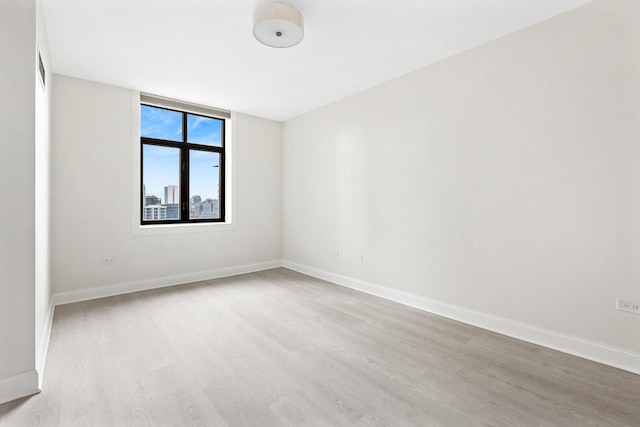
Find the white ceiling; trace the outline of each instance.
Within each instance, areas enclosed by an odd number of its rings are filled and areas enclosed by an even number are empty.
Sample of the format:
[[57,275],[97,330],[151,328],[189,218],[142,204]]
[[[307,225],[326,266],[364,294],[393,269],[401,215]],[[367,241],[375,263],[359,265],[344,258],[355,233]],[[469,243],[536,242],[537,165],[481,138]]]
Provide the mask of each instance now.
[[269,48],[256,41],[252,34],[252,16],[256,6],[269,2],[257,0],[42,0],[54,72],[62,74],[277,120],[286,120],[378,84],[585,4],[592,0],[388,0],[282,0],[302,11],[305,23],[305,39],[298,45],[288,49]]

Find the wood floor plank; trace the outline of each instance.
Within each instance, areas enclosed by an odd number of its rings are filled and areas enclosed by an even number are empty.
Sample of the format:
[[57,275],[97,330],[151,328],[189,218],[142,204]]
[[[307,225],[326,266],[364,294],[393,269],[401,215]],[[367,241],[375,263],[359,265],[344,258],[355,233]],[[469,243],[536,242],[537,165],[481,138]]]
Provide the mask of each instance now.
[[283,269],[272,270],[56,307],[43,391],[37,395],[0,406],[0,426],[242,426],[456,426],[460,425],[509,426],[640,426],[640,376],[490,332]]

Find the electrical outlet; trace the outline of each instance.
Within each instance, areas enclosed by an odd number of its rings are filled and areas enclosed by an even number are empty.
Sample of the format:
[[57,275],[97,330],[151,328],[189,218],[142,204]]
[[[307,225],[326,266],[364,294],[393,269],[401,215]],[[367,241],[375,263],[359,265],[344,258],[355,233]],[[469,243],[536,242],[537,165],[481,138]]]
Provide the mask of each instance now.
[[106,257],[102,258],[102,264],[105,265],[110,265],[115,263],[115,258],[113,257]]
[[626,300],[623,300],[619,298],[617,300],[617,309],[621,311],[625,311],[633,313],[640,314],[640,303]]

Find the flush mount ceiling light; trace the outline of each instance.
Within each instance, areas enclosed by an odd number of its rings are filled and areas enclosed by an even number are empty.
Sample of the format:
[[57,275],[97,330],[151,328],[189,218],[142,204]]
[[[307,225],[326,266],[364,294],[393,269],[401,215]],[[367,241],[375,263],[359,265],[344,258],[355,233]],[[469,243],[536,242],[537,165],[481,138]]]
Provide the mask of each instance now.
[[304,36],[302,14],[295,8],[286,4],[280,3],[271,3],[258,7],[255,11],[253,17],[254,24],[253,33],[255,38],[262,43],[270,47],[283,48],[294,46],[301,42]]

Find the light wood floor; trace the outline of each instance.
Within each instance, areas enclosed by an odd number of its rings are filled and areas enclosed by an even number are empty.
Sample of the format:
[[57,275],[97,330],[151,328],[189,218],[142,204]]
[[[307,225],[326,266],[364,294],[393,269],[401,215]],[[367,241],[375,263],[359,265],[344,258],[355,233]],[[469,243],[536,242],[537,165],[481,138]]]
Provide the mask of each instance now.
[[494,425],[499,426],[640,426],[640,376],[495,334],[285,270],[276,270],[60,306],[56,309],[43,391],[38,395],[0,406],[0,426],[438,426]]

